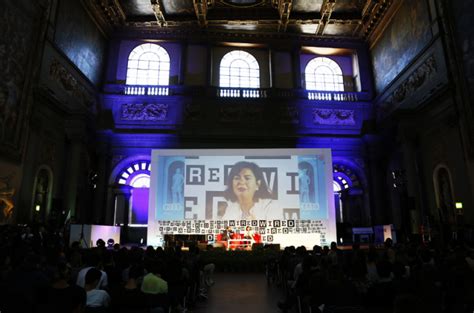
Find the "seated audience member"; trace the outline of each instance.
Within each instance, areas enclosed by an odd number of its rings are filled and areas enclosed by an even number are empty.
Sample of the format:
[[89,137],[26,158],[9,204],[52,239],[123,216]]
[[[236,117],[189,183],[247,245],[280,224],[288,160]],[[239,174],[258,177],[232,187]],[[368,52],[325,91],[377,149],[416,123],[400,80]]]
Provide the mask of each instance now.
[[414,295],[406,294],[405,294],[397,296],[394,300],[393,311],[393,313],[428,313],[428,312],[422,300],[418,297]]
[[130,269],[128,275],[128,279],[125,285],[118,288],[114,294],[112,294],[112,302],[113,312],[135,312],[136,310],[145,309],[146,307],[146,302],[145,295],[141,292],[140,287],[140,278],[144,275],[144,270],[142,266],[137,265],[133,265]]
[[70,266],[65,263],[60,263],[54,270],[52,283],[44,300],[45,305],[41,307],[46,311],[52,313],[57,313],[82,312],[86,304],[86,293],[84,289],[78,286],[69,284],[70,274]]
[[101,271],[95,268],[90,268],[86,274],[85,279],[85,286],[84,288],[87,294],[86,307],[93,308],[109,308],[111,300],[109,294],[104,290],[96,289],[98,285],[101,278]]
[[107,275],[105,271],[99,270],[100,264],[100,259],[98,255],[95,250],[92,249],[87,251],[85,258],[86,266],[79,271],[76,282],[77,285],[84,288],[85,286],[85,277],[87,272],[92,268],[96,268],[101,272],[101,276],[97,285],[97,289],[107,289],[108,285],[108,279]]
[[379,277],[378,281],[369,288],[367,293],[366,302],[367,306],[374,309],[380,312],[387,312],[391,309],[394,299],[396,295],[396,291],[393,284],[392,277],[392,267],[391,263],[387,260],[381,260],[376,265],[378,277]]
[[153,262],[147,265],[147,269],[149,273],[143,277],[143,281],[141,286],[141,290],[145,295],[146,301],[146,305],[150,308],[154,310],[160,308],[165,312],[169,306],[168,293],[168,284],[165,280],[161,278],[162,271],[164,266],[162,262]]

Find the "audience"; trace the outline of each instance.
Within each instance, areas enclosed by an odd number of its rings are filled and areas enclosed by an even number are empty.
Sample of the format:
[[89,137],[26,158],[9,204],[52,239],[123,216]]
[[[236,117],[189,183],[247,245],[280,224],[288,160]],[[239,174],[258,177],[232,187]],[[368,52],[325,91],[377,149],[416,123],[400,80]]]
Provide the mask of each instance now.
[[[107,248],[103,241],[98,241],[98,248],[83,249],[75,242],[69,247],[63,243],[64,237],[39,226],[23,227],[3,224],[0,228],[0,312],[113,312],[132,313],[182,311],[199,300],[207,297],[207,289],[214,284],[212,277],[215,265],[203,263],[199,249],[193,245],[187,252],[175,247],[166,249],[149,247],[145,250],[138,247],[126,248],[116,244]],[[335,243],[325,247],[316,246],[308,251],[303,247],[287,247],[282,251],[272,251],[271,273],[275,276],[269,282],[281,287],[287,296],[278,303],[282,311],[305,312],[309,308],[315,313],[354,312],[381,313],[416,312],[455,313],[474,312],[474,250],[466,243],[454,241],[445,247],[412,242],[402,244],[389,241],[382,246],[361,247],[357,245],[348,250],[340,250]]]
[[69,264],[62,262],[57,264],[54,270],[51,282],[51,286],[49,287],[47,296],[44,300],[43,310],[41,311],[52,313],[82,312],[86,305],[86,301],[87,297],[85,289],[74,284],[70,284],[71,276],[71,269]]

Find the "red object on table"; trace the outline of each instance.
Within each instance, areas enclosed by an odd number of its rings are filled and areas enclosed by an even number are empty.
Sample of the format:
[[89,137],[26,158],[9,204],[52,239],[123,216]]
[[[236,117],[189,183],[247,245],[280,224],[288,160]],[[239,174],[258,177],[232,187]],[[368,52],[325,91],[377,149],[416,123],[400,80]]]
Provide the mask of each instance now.
[[261,235],[259,233],[255,233],[253,236],[253,239],[255,243],[260,243],[261,241]]

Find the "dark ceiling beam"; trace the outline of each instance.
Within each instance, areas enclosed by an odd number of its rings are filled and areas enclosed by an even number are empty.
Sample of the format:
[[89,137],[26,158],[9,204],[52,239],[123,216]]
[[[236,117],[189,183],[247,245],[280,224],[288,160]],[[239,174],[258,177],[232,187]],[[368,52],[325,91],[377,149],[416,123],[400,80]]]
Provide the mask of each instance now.
[[324,0],[321,7],[321,18],[318,25],[316,32],[316,35],[320,36],[324,34],[324,30],[330,19],[336,3],[336,0]]
[[160,4],[158,0],[151,0],[152,9],[153,9],[155,17],[157,21],[159,26],[167,26],[167,24],[161,8]]
[[293,3],[293,0],[273,0],[272,5],[278,9],[279,14],[280,18],[278,27],[278,31],[286,31],[287,26],[289,21],[289,18],[291,11]]
[[194,9],[197,17],[198,21],[200,27],[207,27],[207,12],[209,7],[213,5],[214,0],[193,0]]

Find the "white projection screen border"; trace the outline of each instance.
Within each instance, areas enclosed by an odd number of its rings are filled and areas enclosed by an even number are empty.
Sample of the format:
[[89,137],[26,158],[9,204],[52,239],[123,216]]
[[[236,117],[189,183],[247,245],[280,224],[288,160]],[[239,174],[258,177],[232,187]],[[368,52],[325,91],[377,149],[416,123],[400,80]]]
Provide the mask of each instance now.
[[331,149],[199,149],[193,150],[177,149],[175,150],[152,150],[152,156],[147,241],[149,245],[162,246],[165,235],[206,235],[207,241],[214,242],[226,228],[241,234],[250,231],[258,235],[259,241],[264,244],[278,244],[282,247],[303,245],[310,249],[314,245],[327,245],[336,239],[336,234]]

